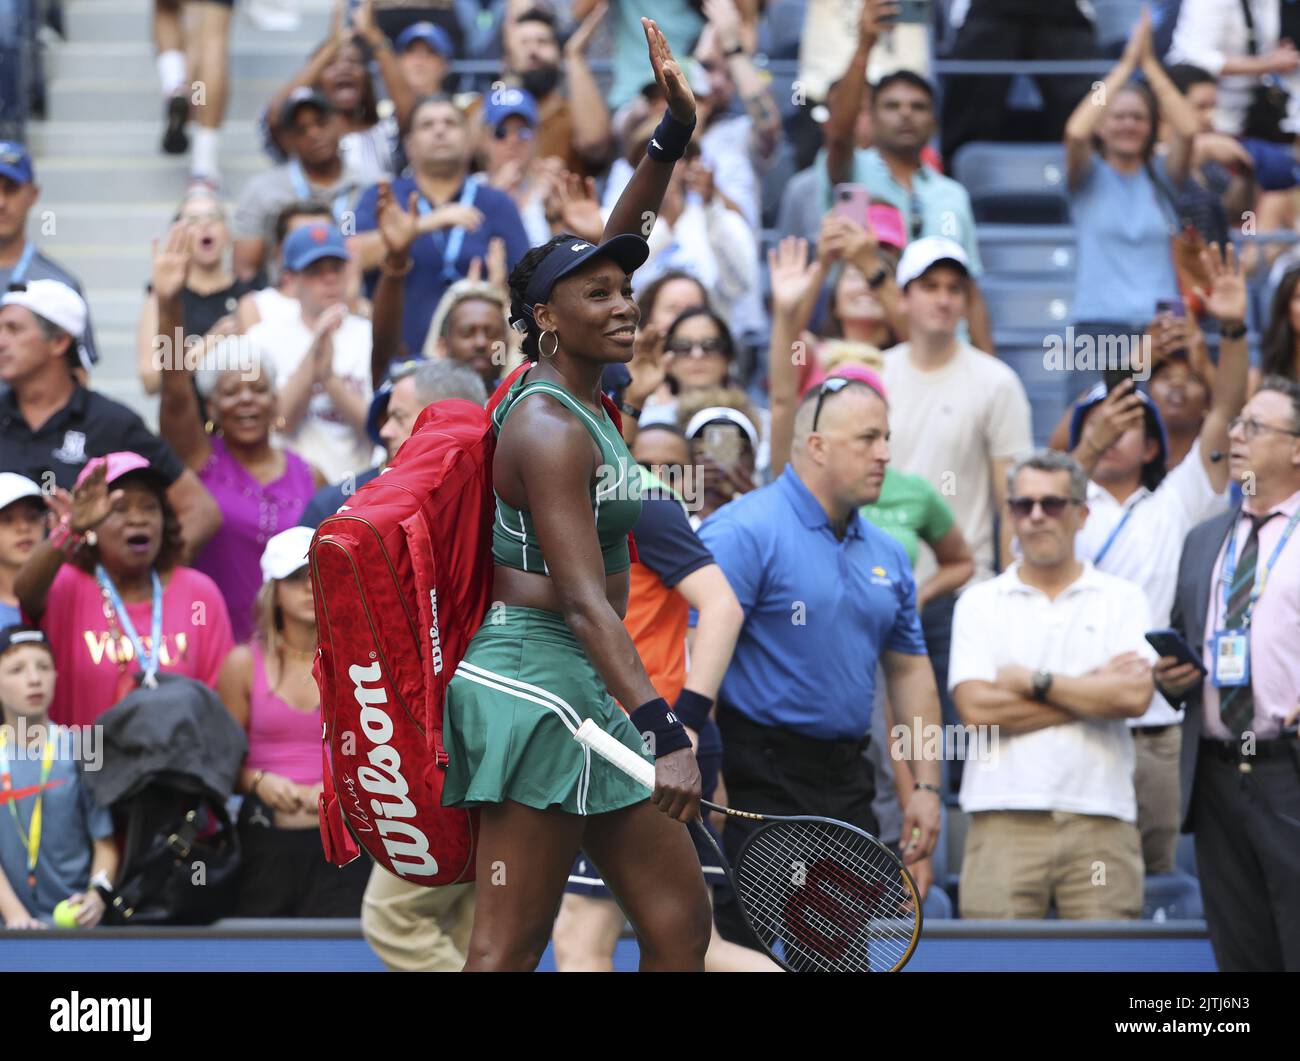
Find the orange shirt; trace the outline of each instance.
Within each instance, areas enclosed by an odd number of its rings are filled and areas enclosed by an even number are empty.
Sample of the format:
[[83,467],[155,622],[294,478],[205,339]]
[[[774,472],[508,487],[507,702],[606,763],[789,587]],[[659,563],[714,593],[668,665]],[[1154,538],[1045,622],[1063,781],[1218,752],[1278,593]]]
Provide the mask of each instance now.
[[686,639],[690,609],[686,599],[674,589],[669,589],[650,568],[638,561],[631,564],[628,606],[624,621],[651,681],[658,693],[671,704],[675,702],[684,685],[687,664]]

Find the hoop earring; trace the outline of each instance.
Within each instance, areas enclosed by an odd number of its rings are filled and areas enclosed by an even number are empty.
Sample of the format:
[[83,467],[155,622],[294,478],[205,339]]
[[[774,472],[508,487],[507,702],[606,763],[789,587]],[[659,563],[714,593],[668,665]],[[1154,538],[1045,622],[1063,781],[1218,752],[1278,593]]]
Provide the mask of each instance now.
[[204,426],[205,433],[210,436],[216,431],[214,422],[210,419],[208,419]]
[[[554,358],[558,352],[558,336],[554,330],[543,330],[539,336],[538,343],[539,356],[549,359]],[[552,353],[548,354],[542,349],[542,340],[546,334],[551,334],[554,340]]]
[[287,419],[282,415],[277,418],[275,425],[275,431],[283,433],[287,425]]

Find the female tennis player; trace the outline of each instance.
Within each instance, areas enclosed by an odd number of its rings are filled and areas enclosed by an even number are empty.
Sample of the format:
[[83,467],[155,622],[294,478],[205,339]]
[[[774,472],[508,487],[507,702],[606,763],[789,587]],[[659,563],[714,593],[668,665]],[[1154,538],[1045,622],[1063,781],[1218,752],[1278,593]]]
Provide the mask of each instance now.
[[[602,370],[631,359],[638,316],[629,277],[648,257],[647,243],[636,232],[657,212],[676,160],[682,156],[695,124],[695,99],[655,22],[642,18],[655,76],[669,106],[597,246],[567,234],[529,251],[511,273],[512,316],[534,368],[521,375],[493,414],[498,436],[494,459],[493,604],[447,689],[444,732],[450,759],[443,804],[481,808],[477,855],[478,902],[466,971],[532,970],[545,948],[574,857],[582,848],[617,897],[637,932],[643,970],[702,970],[712,919],[701,868],[685,823],[698,814],[701,778],[685,729],[652,685],[621,618],[628,601],[630,557],[627,536],[640,514],[640,483],[632,456],[600,401]],[[578,725],[591,717],[629,748],[655,757],[656,785],[653,795],[571,739]],[[629,719],[609,695],[633,709]]]

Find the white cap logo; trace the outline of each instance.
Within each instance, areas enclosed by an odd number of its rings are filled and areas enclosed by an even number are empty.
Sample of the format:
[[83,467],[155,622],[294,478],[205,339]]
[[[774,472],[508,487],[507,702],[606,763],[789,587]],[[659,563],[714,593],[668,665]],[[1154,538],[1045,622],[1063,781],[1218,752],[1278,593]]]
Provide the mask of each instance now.
[[589,248],[592,244],[583,242],[584,243],[577,243],[571,246],[571,251],[578,252]]

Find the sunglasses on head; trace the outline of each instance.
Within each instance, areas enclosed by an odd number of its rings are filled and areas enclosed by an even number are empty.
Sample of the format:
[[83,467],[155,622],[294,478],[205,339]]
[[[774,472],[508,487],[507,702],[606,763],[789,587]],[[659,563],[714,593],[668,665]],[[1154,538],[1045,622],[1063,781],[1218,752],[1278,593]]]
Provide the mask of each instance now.
[[720,337],[700,340],[677,339],[668,341],[664,346],[667,351],[674,354],[690,354],[697,349],[706,354],[726,354],[728,349],[726,344]]
[[1041,498],[1015,497],[1007,499],[1007,505],[1012,514],[1019,519],[1028,518],[1033,512],[1035,505],[1041,506],[1044,515],[1050,518],[1059,518],[1068,506],[1081,503],[1075,499],[1049,495]]
[[833,377],[824,381],[819,388],[811,430],[816,433],[825,398],[829,395],[837,393],[855,381],[845,377]]

